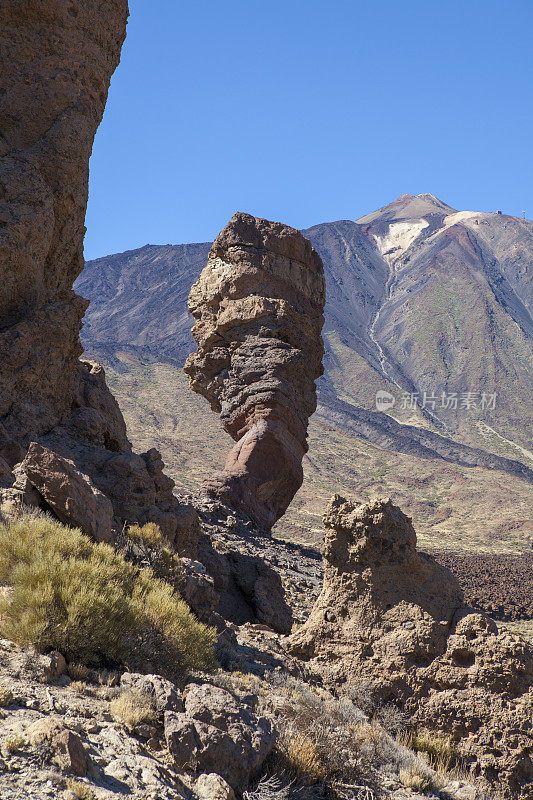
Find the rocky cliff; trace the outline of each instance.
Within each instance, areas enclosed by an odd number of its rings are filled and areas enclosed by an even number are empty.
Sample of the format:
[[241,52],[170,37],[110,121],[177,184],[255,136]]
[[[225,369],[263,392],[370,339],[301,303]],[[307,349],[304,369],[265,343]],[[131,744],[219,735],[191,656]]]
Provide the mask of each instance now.
[[309,418],[316,408],[315,380],[322,374],[323,343],[321,337],[325,291],[322,261],[310,243],[297,231],[284,225],[237,213],[215,240],[205,268],[190,292],[189,308],[195,320],[193,334],[199,350],[187,360],[185,367],[193,390],[203,395],[220,415],[224,428],[236,442],[226,461],[224,470],[213,475],[204,484],[201,492],[247,512],[259,524],[269,528],[283,515],[303,480],[302,459],[307,449],[307,427]]
[[12,439],[24,447],[32,437],[46,433],[69,417],[78,402],[85,372],[80,370],[78,358],[82,351],[78,334],[87,302],[75,294],[71,287],[83,268],[84,221],[88,190],[88,164],[95,133],[103,114],[111,76],[118,63],[125,34],[128,9],[126,0],[111,0],[104,13],[98,2],[44,3],[27,0],[0,3],[2,47],[2,89],[7,100],[0,109],[1,207],[0,257],[2,265],[0,296],[0,416],[4,451]]
[[[107,539],[126,522],[155,520],[180,549],[180,538],[191,543],[190,531],[199,525],[194,511],[178,503],[172,495],[173,482],[163,474],[161,458],[155,449],[141,455],[133,454],[119,407],[106,387],[103,369],[94,363],[79,360],[82,350],[78,334],[87,304],[71,287],[83,268],[84,221],[88,190],[88,164],[95,132],[102,117],[111,76],[118,63],[129,11],[126,0],[114,0],[103,7],[99,2],[41,3],[26,1],[0,4],[3,91],[9,100],[0,111],[0,206],[1,210],[0,253],[3,279],[0,288],[0,490],[4,501],[29,503],[51,509],[63,520]],[[68,485],[74,481],[93,509],[100,509],[100,519],[86,524],[83,501],[68,506]],[[96,492],[105,494],[112,504],[111,513],[104,502],[95,503]],[[29,443],[38,442],[41,447],[25,457]]]

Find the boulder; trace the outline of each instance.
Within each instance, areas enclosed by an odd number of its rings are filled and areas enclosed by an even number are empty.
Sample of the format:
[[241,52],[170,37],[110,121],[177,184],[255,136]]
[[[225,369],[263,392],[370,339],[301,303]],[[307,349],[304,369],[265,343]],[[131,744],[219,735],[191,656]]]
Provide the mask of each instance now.
[[194,784],[193,789],[200,800],[235,800],[235,794],[233,790],[225,780],[219,775],[215,773],[209,773],[200,775]]
[[299,232],[285,225],[237,213],[214,241],[205,269],[190,291],[189,308],[195,321],[192,331],[198,346],[197,352],[189,357],[185,366],[193,390],[203,395],[220,415],[224,428],[236,442],[226,461],[225,468],[204,482],[202,493],[246,513],[259,524],[268,529],[283,515],[303,480],[302,459],[307,449],[307,427],[309,418],[316,408],[315,380],[322,374],[323,344],[321,334],[325,296],[323,265],[314,248]]
[[67,664],[63,655],[59,651],[55,650],[47,654],[39,656],[39,662],[44,671],[44,677],[47,682],[52,682],[58,680],[67,671]]
[[63,769],[77,776],[84,776],[89,772],[91,765],[91,760],[79,736],[67,728],[59,717],[42,717],[30,725],[26,732],[31,745],[35,747],[47,742],[55,752],[55,760]]
[[155,707],[158,712],[163,712],[169,710],[183,711],[183,705],[176,686],[170,681],[156,674],[149,674],[131,673],[127,672],[122,674],[120,682],[122,687],[136,691],[146,695],[153,699]]
[[70,460],[66,459],[37,443],[32,441],[22,464],[22,469],[33,486],[37,489],[48,505],[62,522],[73,527],[78,527],[86,534],[97,541],[111,542],[112,538],[113,508],[109,499],[93,485],[89,477],[81,473]]
[[181,713],[169,711],[165,713],[165,734],[168,746],[179,768],[185,769],[195,767],[199,772],[215,772],[225,780],[234,791],[241,791],[245,789],[251,776],[257,771],[273,748],[275,741],[275,735],[269,720],[254,713],[250,707],[240,702],[228,691],[209,684],[188,684],[184,696],[185,711]]

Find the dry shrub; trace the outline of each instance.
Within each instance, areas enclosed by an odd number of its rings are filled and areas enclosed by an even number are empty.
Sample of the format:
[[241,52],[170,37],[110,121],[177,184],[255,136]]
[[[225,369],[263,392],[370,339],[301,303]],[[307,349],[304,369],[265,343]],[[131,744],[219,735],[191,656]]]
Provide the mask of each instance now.
[[449,737],[440,736],[426,730],[421,731],[412,733],[407,740],[407,744],[414,750],[419,753],[425,753],[432,768],[446,772],[452,769],[462,762],[460,753]]
[[139,525],[133,525],[128,527],[127,532],[128,536],[138,541],[154,547],[162,547],[164,542],[160,528],[156,523],[150,522],[141,526]]
[[183,585],[184,577],[184,571],[179,557],[166,545],[165,540],[158,526],[152,521],[141,526],[137,525],[130,526],[126,533],[126,542],[124,548],[127,559],[150,567],[156,577],[171,584],[178,590]]
[[8,687],[4,686],[0,686],[0,707],[5,707],[9,706],[13,702],[14,698],[12,691]]
[[320,754],[317,744],[310,738],[294,730],[284,729],[278,743],[278,767],[295,782],[302,785],[310,785],[324,780],[327,776],[327,767]]
[[[371,721],[348,697],[335,698],[328,692],[286,675],[273,673],[269,677],[270,690],[267,696],[260,699],[263,711],[273,716],[279,735],[275,756],[267,767],[270,772],[290,778],[301,784],[303,780],[290,765],[316,755],[318,768],[315,779],[327,781],[331,796],[341,800],[351,800],[381,796],[374,778],[376,771],[414,776],[420,785],[427,781],[432,785],[436,776],[428,764],[402,742],[389,734],[375,718]],[[311,742],[312,748],[302,747],[303,742]],[[394,714],[393,729],[400,722]]]
[[17,734],[13,734],[3,740],[2,745],[3,749],[10,754],[15,754],[21,751],[25,747],[26,743],[25,738],[21,735]]
[[93,690],[89,687],[88,687],[86,682],[79,680],[75,680],[77,681],[72,681],[69,685],[70,690],[82,695],[88,694],[91,695]]
[[150,569],[141,569],[128,562],[109,545],[93,542],[76,529],[71,529],[46,517],[22,517],[8,524],[0,524],[0,580],[14,587],[10,597],[0,601],[1,630],[3,635],[23,646],[32,645],[41,653],[57,649],[70,661],[96,665],[101,664],[130,665],[134,659],[151,661],[160,672],[178,675],[192,669],[211,670],[215,665],[213,645],[215,637],[214,631],[199,622],[169,584],[156,578]]
[[72,681],[85,682],[89,679],[90,674],[90,670],[86,665],[78,663],[72,663],[68,665],[68,673]]
[[141,724],[146,723],[151,723],[157,721],[157,715],[153,700],[150,696],[142,692],[128,689],[122,692],[110,702],[110,712],[116,720],[124,724],[127,728],[132,729]]
[[73,780],[69,780],[67,783],[67,787],[77,800],[96,800],[96,796],[90,787],[80,781]]
[[353,734],[365,716],[349,701],[336,699],[321,689],[314,689],[304,682],[286,675],[274,673],[268,676],[273,688],[262,702],[264,710],[274,716],[279,736],[270,768],[302,785],[325,780],[334,780],[340,777],[349,781],[360,778],[360,770],[353,744]]
[[412,766],[407,768],[401,768],[399,772],[399,777],[401,782],[405,787],[418,792],[425,792],[432,788],[432,781],[430,775],[422,769],[416,766]]

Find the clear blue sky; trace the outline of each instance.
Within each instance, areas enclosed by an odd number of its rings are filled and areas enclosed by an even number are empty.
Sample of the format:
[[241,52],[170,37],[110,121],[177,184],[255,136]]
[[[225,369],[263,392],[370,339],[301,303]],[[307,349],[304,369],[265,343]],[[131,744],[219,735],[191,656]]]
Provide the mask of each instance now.
[[268,0],[130,0],[130,19],[121,64],[113,77],[108,104],[93,150],[86,241],[87,259],[149,244],[210,241],[237,209],[301,228],[336,219],[354,219],[406,193],[432,193],[461,210],[495,210],[533,218],[533,1],[527,0]]

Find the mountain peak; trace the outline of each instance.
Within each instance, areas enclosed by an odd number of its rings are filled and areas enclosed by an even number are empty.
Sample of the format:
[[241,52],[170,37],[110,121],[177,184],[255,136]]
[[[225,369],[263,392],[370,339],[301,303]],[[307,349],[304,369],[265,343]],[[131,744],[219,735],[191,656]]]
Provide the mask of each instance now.
[[364,224],[380,221],[392,222],[406,220],[420,219],[432,215],[438,214],[445,216],[456,212],[456,210],[439,199],[432,194],[428,193],[417,195],[403,194],[387,205],[370,214],[364,216],[355,221],[359,223]]

